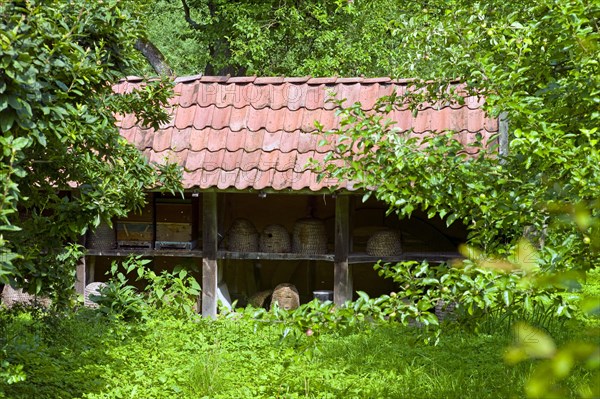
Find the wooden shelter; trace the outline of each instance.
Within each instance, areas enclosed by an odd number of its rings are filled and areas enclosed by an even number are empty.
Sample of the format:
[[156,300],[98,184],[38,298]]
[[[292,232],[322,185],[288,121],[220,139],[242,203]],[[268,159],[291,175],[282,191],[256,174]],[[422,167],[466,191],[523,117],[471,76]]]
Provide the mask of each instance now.
[[[177,79],[170,110],[171,120],[156,131],[141,128],[133,115],[121,116],[118,121],[121,134],[154,162],[176,162],[183,167],[184,198],[169,197],[158,193],[149,193],[149,204],[142,214],[116,221],[112,243],[88,247],[87,266],[80,267],[79,276],[81,282],[92,282],[111,259],[135,253],[154,258],[155,267],[172,267],[174,259],[198,268],[202,278],[202,315],[216,315],[218,294],[228,290],[239,299],[283,283],[296,283],[301,301],[311,299],[312,290],[334,290],[334,303],[341,304],[352,299],[354,290],[359,289],[379,294],[390,290],[389,282],[381,282],[371,268],[378,259],[393,261],[412,259],[439,262],[458,256],[455,245],[464,239],[465,229],[457,224],[448,228],[440,221],[416,217],[408,221],[386,216],[386,206],[373,200],[362,203],[351,182],[318,181],[316,172],[308,166],[309,159],[322,163],[332,144],[319,145],[323,138],[314,126],[317,120],[327,130],[336,128],[339,123],[335,105],[329,98],[344,99],[344,106],[359,101],[365,111],[372,111],[378,98],[396,92],[403,94],[411,82],[384,78],[282,78],[193,76]],[[429,134],[448,129],[456,131],[460,140],[468,144],[479,134],[488,139],[498,132],[498,121],[487,117],[481,109],[483,99],[467,96],[463,105],[453,104],[425,107],[415,118],[409,109],[395,110],[389,115],[398,129],[416,134]],[[402,236],[402,251],[370,255],[366,253],[368,239],[383,228],[395,228]],[[290,242],[301,240],[287,252],[265,251],[264,240],[276,239],[273,234],[284,234],[287,229]],[[130,78],[114,86],[117,92],[124,93],[142,85],[141,79]],[[274,248],[287,248],[285,237],[280,236]]]

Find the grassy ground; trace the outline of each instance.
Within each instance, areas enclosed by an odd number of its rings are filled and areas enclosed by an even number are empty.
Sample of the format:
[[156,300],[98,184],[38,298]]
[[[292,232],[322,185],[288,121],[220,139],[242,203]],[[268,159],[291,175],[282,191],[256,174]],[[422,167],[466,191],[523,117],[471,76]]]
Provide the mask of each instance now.
[[[489,320],[481,325],[487,333],[473,334],[457,327],[446,330],[437,346],[424,344],[421,329],[391,324],[372,326],[366,325],[348,332],[317,336],[289,335],[282,340],[282,326],[245,320],[205,320],[199,317],[185,320],[156,315],[145,322],[127,323],[110,318],[97,311],[86,309],[56,316],[33,310],[9,311],[0,307],[0,398],[20,399],[69,398],[105,399],[214,398],[412,398],[523,398],[525,384],[537,365],[530,360],[511,367],[504,362],[503,354],[511,342],[510,330]],[[549,331],[559,345],[568,341],[591,341],[598,346],[600,337],[584,335],[587,327],[599,325],[599,318],[582,317],[581,319]],[[565,390],[559,397],[580,397],[581,386],[600,383],[599,373],[592,375],[583,368],[575,368],[561,384]],[[589,297],[599,298],[600,290],[600,269],[590,274],[583,292]],[[26,380],[7,384],[7,363],[23,366]]]
[[[392,325],[363,330],[341,336],[302,337],[298,340],[280,342],[280,331],[274,327],[257,327],[250,322],[225,320],[210,322],[204,320],[186,321],[158,317],[142,324],[129,324],[110,320],[91,311],[82,311],[64,317],[36,318],[27,313],[9,316],[5,312],[0,319],[8,361],[25,366],[26,381],[0,387],[0,397],[15,399],[68,398],[229,398],[509,398],[522,396],[524,382],[532,371],[532,362],[509,367],[503,362],[502,354],[510,339],[505,333],[473,335],[458,331],[444,335],[438,346],[425,345],[419,337],[419,330]],[[582,372],[571,377],[567,384],[574,393],[578,385],[590,377]]]

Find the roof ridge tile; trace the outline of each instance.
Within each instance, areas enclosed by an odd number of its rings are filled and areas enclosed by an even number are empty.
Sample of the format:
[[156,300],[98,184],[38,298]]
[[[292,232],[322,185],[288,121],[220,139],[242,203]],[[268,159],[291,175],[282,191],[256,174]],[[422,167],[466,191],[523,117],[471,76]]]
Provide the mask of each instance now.
[[200,82],[205,83],[223,83],[227,82],[230,78],[230,76],[229,75],[225,76],[204,76],[203,74],[199,80]]
[[286,77],[284,78],[284,82],[289,83],[299,84],[300,83],[305,83],[312,77],[308,76],[304,76],[306,77]]
[[390,82],[393,80],[389,77],[376,77],[374,78],[366,78],[362,80],[362,83],[365,84],[384,83]]
[[336,82],[338,84],[356,83],[360,83],[365,79],[362,77],[341,77],[343,78],[338,78]]
[[255,76],[244,76],[230,77],[227,82],[228,83],[232,83],[243,84],[248,83],[252,83],[258,78],[254,75]]
[[332,84],[336,83],[336,82],[338,78],[336,77],[314,77],[316,78],[310,78],[306,83],[309,85]]
[[175,79],[175,83],[185,83],[199,80],[202,78],[203,74],[197,74],[195,75],[194,75],[178,77]]
[[260,85],[267,84],[280,84],[284,83],[285,78],[283,77],[257,77],[255,81],[254,80],[254,84]]

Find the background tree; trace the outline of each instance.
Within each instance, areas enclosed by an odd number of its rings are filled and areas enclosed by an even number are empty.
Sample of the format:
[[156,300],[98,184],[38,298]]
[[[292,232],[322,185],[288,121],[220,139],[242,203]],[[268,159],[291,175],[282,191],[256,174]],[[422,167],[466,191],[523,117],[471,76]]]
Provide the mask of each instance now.
[[0,284],[9,282],[26,286],[31,292],[52,293],[65,298],[72,292],[75,262],[80,254],[75,244],[87,228],[143,204],[145,189],[176,180],[176,168],[165,166],[158,170],[146,161],[136,149],[121,138],[115,125],[115,114],[135,112],[143,124],[155,125],[165,119],[164,105],[170,93],[170,85],[157,80],[128,95],[114,95],[111,85],[141,65],[134,49],[137,38],[143,35],[143,26],[139,17],[143,7],[137,1],[25,1],[4,1],[0,6],[0,153]]
[[[342,132],[346,138],[337,156],[347,161],[345,168],[329,171],[337,176],[362,180],[363,187],[378,186],[376,194],[406,216],[419,207],[431,216],[438,215],[449,221],[462,220],[470,229],[469,241],[490,253],[503,253],[514,245],[526,230],[537,232],[536,243],[544,236],[543,260],[549,268],[588,268],[597,264],[600,239],[597,220],[600,215],[600,160],[598,127],[600,94],[598,24],[600,9],[597,3],[572,0],[568,1],[521,2],[503,6],[494,2],[478,3],[455,1],[436,9],[430,4],[427,11],[397,25],[403,32],[403,46],[419,77],[412,91],[405,96],[384,101],[381,109],[384,113],[395,107],[412,107],[416,113],[423,101],[457,101],[453,80],[460,76],[466,86],[463,90],[486,97],[486,110],[493,116],[508,118],[509,150],[498,159],[496,147],[481,151],[478,157],[468,156],[451,134],[425,138],[409,138],[406,132],[397,132],[379,116],[362,114],[357,108],[344,111],[351,123]],[[350,142],[359,143],[360,153],[351,155],[346,152]],[[428,66],[422,66],[418,53],[427,53]],[[371,151],[376,143],[382,151]],[[424,29],[409,29],[417,26],[428,27]]]
[[200,0],[184,0],[176,2],[162,0],[155,2],[148,16],[148,36],[165,55],[172,68],[179,75],[203,73],[208,74],[314,76],[383,76],[404,74],[405,55],[402,46],[402,32],[397,29],[397,23],[420,13],[423,7],[419,3],[407,2],[400,6],[394,1],[310,1]]
[[[438,299],[472,305],[484,314],[499,304],[505,316],[515,315],[530,322],[543,313],[551,317],[568,315],[576,303],[582,312],[599,315],[598,296],[573,295],[587,274],[573,272],[596,268],[600,260],[600,140],[598,105],[600,101],[600,3],[575,0],[508,3],[452,1],[427,4],[427,11],[396,21],[405,55],[417,79],[408,95],[382,100],[379,114],[366,115],[356,106],[341,111],[345,119],[339,132],[343,137],[332,157],[345,162],[345,166],[326,171],[336,177],[358,180],[364,188],[378,187],[374,194],[406,218],[416,209],[445,218],[448,224],[460,219],[469,229],[467,254],[476,259],[463,262],[464,269],[436,268],[408,262],[380,267],[380,272],[400,283],[398,297],[414,301],[419,309],[427,310]],[[464,85],[462,91],[485,97],[487,112],[508,122],[507,148],[473,146],[479,156],[469,156],[451,132],[433,137],[411,137],[385,122],[387,113],[395,107],[409,107],[418,113],[423,102],[462,101],[455,91],[457,77]],[[566,397],[565,377],[581,372],[590,375],[589,386],[580,388],[581,397],[597,396],[598,319],[590,327],[579,327],[590,334],[560,347],[543,330],[521,323],[514,324],[517,345],[507,352],[506,359],[514,364],[529,359],[543,359],[525,386],[528,398]],[[493,273],[500,279],[517,276],[516,284],[481,283],[490,272],[489,268],[512,273]],[[537,252],[519,240],[524,235],[540,247]]]

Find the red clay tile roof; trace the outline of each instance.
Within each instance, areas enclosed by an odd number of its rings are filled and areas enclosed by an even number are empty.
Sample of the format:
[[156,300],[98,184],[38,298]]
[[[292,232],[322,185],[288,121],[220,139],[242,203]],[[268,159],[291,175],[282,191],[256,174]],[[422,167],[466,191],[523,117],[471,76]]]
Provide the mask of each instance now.
[[[133,115],[127,115],[118,121],[122,136],[132,143],[152,161],[162,162],[167,159],[184,167],[183,184],[186,189],[245,189],[306,190],[318,191],[333,183],[326,181],[317,182],[317,173],[306,167],[310,159],[323,160],[331,145],[319,146],[322,136],[316,134],[316,119],[328,130],[338,127],[339,117],[335,115],[335,105],[327,101],[330,92],[338,99],[345,99],[344,106],[360,101],[364,110],[372,110],[377,99],[396,90],[400,95],[406,91],[410,81],[385,78],[312,78],[198,76],[176,79],[175,95],[171,100],[171,120],[157,131],[139,128]],[[428,107],[415,118],[409,110],[395,110],[389,116],[400,130],[413,130],[414,135],[448,129],[457,131],[460,139],[467,143],[473,141],[477,132],[488,138],[498,130],[497,120],[488,118],[480,108],[483,101],[476,97],[467,97],[464,105],[453,104],[438,108]],[[128,92],[142,84],[140,79],[129,78],[114,86],[118,93]],[[341,188],[353,189],[351,183],[343,182]]]

